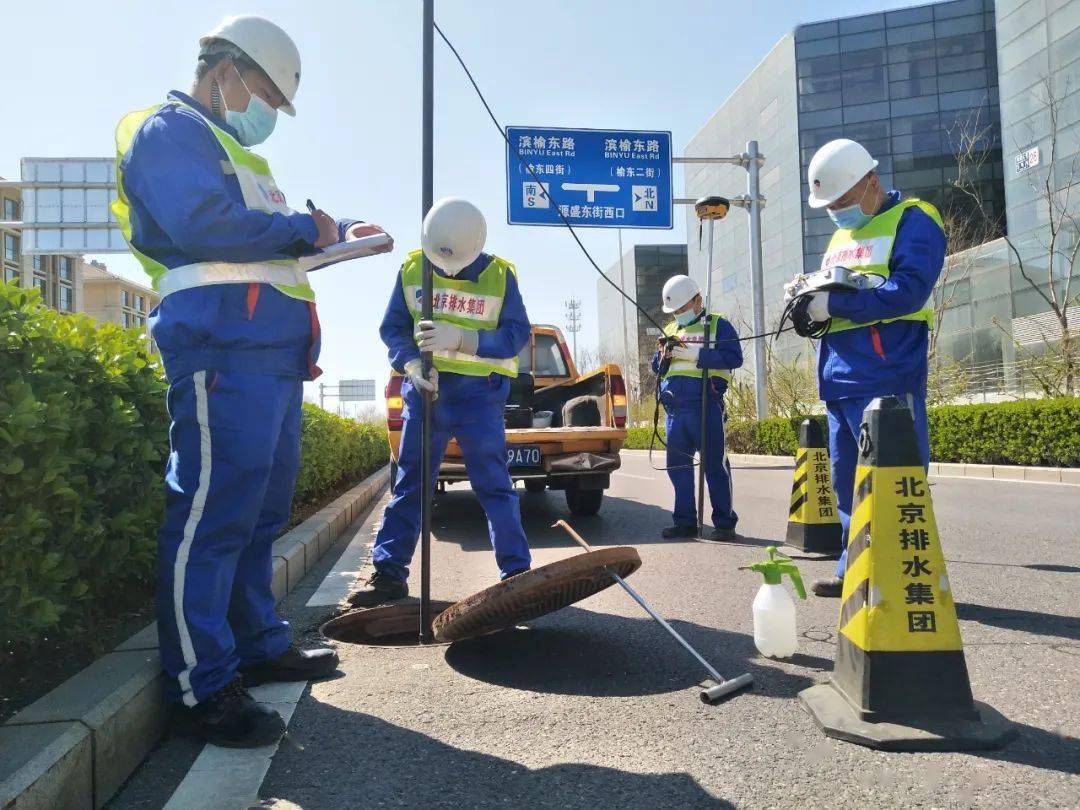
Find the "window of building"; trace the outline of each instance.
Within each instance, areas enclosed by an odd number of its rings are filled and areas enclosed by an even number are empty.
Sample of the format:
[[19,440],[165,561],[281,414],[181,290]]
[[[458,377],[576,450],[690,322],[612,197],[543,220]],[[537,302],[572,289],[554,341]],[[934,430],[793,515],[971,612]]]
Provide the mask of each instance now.
[[131,327],[133,323],[133,315],[128,312],[123,312],[123,323],[125,328]]
[[70,280],[72,276],[71,265],[71,258],[64,256],[62,256],[57,258],[57,270],[59,277],[66,280]]
[[65,312],[71,312],[73,309],[73,296],[72,287],[62,284],[58,286],[58,310]]
[[127,308],[131,308],[131,297],[129,291],[124,288],[121,292],[121,302],[123,307]]
[[135,308],[140,312],[145,312],[145,301],[144,296],[140,295],[135,295]]
[[47,303],[47,280],[43,278],[35,276],[33,280],[33,286],[40,291],[42,301]]
[[4,198],[3,203],[3,219],[6,221],[19,221],[19,208],[18,201],[8,198]]
[[888,30],[888,43],[890,47],[898,45],[909,44],[919,41],[932,40],[934,36],[933,23],[922,23],[898,28],[892,28]]
[[33,254],[32,258],[32,262],[33,270],[38,271],[42,270],[44,261],[44,257],[39,254]]
[[839,55],[826,55],[826,56],[810,58],[802,58],[797,61],[797,72],[798,76],[813,76],[831,74],[837,73],[841,68],[840,59]]
[[9,261],[14,262],[18,262],[20,257],[20,238],[12,234],[4,234],[4,258]]
[[892,100],[899,100],[919,96],[931,95],[938,91],[938,80],[934,77],[925,77],[890,83],[889,93]]
[[4,267],[4,282],[9,283],[13,282],[18,284],[20,280],[20,274],[18,270],[8,267]]

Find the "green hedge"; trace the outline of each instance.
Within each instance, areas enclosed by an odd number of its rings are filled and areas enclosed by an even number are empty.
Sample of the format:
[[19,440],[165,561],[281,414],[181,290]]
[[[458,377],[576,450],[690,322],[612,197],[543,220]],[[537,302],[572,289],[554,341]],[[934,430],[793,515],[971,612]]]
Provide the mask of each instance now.
[[317,500],[343,482],[365,475],[389,462],[389,448],[385,424],[365,424],[352,421],[327,412],[306,402],[303,407],[302,448],[301,465],[294,493],[294,507]]
[[[928,410],[932,460],[938,462],[1073,467],[1080,466],[1080,398],[1060,398],[973,405],[940,406]],[[798,427],[803,419],[772,418],[761,421],[729,422],[725,428],[729,452],[773,455],[793,455],[798,445]],[[625,445],[629,449],[648,448],[650,428],[632,428]],[[811,417],[821,422],[824,433],[828,431],[826,416],[818,415]]]
[[928,414],[931,440],[931,455],[933,460],[942,462],[1074,467],[1080,466],[1080,398],[1041,399],[980,405],[942,406],[931,409]]
[[[165,407],[166,386],[159,363],[138,331],[97,324],[84,315],[61,315],[40,305],[36,292],[0,283],[0,644],[29,643],[63,623],[65,631],[83,631],[93,618],[107,613],[113,596],[149,590],[155,569],[156,533],[163,511],[162,475],[168,452],[168,419]],[[301,508],[384,464],[388,457],[385,428],[358,424],[305,405],[303,428],[303,454],[295,505]]]

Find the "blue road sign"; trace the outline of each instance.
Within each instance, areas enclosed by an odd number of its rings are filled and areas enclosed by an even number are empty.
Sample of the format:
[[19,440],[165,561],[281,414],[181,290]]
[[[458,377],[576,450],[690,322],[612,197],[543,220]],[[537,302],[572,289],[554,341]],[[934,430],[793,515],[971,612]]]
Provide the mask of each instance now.
[[672,156],[670,132],[623,130],[603,130],[536,127],[508,127],[507,169],[508,223],[520,225],[561,225],[560,211],[574,227],[595,227],[672,229]]

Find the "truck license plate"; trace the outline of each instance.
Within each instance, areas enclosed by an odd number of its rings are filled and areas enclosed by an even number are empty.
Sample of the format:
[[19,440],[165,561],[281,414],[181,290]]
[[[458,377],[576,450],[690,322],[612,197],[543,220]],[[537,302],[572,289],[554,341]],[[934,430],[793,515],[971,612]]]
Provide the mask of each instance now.
[[536,467],[541,465],[541,452],[539,446],[507,446],[507,465],[512,468],[521,467]]

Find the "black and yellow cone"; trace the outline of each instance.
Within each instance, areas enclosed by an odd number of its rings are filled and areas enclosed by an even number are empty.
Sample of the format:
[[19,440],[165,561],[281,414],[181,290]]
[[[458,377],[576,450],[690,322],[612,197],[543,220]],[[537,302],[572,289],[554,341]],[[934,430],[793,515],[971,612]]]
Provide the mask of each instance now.
[[831,681],[800,692],[799,698],[828,736],[884,750],[968,750],[998,748],[1016,735],[1014,727],[997,710],[973,700],[953,599],[910,410],[903,399],[893,396],[875,399],[867,408],[862,422],[854,501],[850,524],[848,559],[844,580],[835,665]]
[[819,421],[808,419],[801,423],[799,431],[799,448],[796,453],[794,477],[785,544],[806,554],[826,559],[838,559],[842,552],[842,530],[831,480],[830,459],[824,434]]

